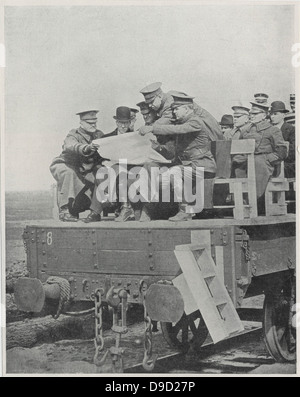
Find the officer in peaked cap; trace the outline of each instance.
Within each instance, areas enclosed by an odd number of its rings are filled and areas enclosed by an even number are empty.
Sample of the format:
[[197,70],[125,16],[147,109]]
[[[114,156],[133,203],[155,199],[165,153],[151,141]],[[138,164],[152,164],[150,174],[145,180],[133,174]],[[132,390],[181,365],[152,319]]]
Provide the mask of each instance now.
[[255,101],[257,103],[261,103],[261,104],[269,102],[268,101],[269,96],[267,94],[263,93],[258,93],[254,95]]
[[[172,136],[176,138],[176,165],[172,167],[161,176],[161,186],[162,190],[169,189],[170,174],[176,173],[177,178],[183,178],[183,174],[188,180],[195,182],[196,178],[196,167],[204,167],[204,178],[211,178],[215,177],[216,165],[209,147],[209,139],[207,129],[201,118],[196,112],[194,108],[193,97],[181,92],[173,93],[173,100],[172,107],[176,121],[171,124],[162,124],[156,123],[146,128],[155,135],[164,136]],[[170,221],[183,221],[191,219],[194,213],[202,210],[188,206],[184,193],[179,202],[179,212],[173,217],[169,218]],[[149,206],[145,204],[142,210],[140,221],[150,220]]]
[[[256,178],[256,192],[258,200],[258,209],[260,213],[263,209],[263,199],[266,187],[270,177],[273,175],[275,167],[286,158],[287,152],[287,146],[279,129],[271,124],[267,118],[269,106],[267,103],[263,103],[250,102],[252,106],[250,113],[250,128],[242,133],[240,139],[254,139],[256,144],[254,153]],[[245,177],[247,174],[247,160],[242,158],[242,156],[238,155],[233,158],[233,164],[236,177]]]
[[[178,91],[171,91],[164,93],[161,88],[162,82],[157,82],[144,87],[140,92],[144,95],[145,101],[150,105],[148,106],[157,112],[157,124],[168,124],[172,123],[173,115],[171,106],[174,100],[174,95],[186,95],[185,93]],[[220,126],[216,119],[207,111],[194,102],[194,107],[197,113],[202,119],[205,125],[208,129],[209,134],[209,138],[211,141],[218,140],[223,140],[223,134],[221,130]],[[140,132],[143,134],[147,133],[146,128],[142,126]]]
[[74,222],[78,221],[79,213],[89,209],[91,202],[90,198],[94,187],[95,177],[95,173],[97,169],[102,163],[102,159],[97,150],[100,146],[92,142],[96,139],[102,138],[104,135],[102,131],[98,130],[96,126],[98,109],[92,108],[85,108],[76,113],[80,119],[80,124],[79,128],[73,129],[69,132],[64,141],[62,153],[51,162],[50,170],[57,183],[57,197],[59,209],[59,218],[61,221]]
[[268,113],[270,106],[267,102],[261,103],[254,102],[250,101],[250,103],[252,106],[249,113],[250,113],[250,119],[252,115],[260,114],[264,113],[268,114]]
[[160,82],[156,82],[158,83],[153,83],[148,85],[140,90],[140,93],[143,94],[147,103],[151,103],[157,95],[158,95],[162,93],[162,88],[161,90],[162,83]]
[[232,108],[233,112],[234,110],[234,114],[239,115],[249,115],[250,108],[246,106],[242,105],[236,105],[232,106]]
[[149,108],[157,113],[157,119],[160,119],[159,123],[164,124],[169,124],[172,118],[172,114],[171,105],[173,101],[172,96],[168,93],[164,93],[161,88],[162,82],[156,82],[148,85],[139,91],[144,97],[145,102],[148,104]]
[[215,118],[207,111],[201,107],[193,100],[195,98],[189,96],[183,92],[175,91],[168,91],[173,96],[174,102],[185,104],[185,102],[192,102],[193,106],[195,112],[202,120],[206,128],[207,134],[208,132],[208,137],[210,141],[220,140],[224,139],[222,131],[219,124]]
[[189,105],[193,104],[193,101],[194,97],[190,96],[185,93],[176,91],[170,91],[174,101],[172,105],[173,110],[174,109],[179,107],[183,105]]
[[98,114],[99,110],[85,110],[88,108],[84,108],[86,109],[80,111],[75,114],[78,115],[79,115],[81,120],[92,119],[97,119],[97,112]]
[[[172,121],[173,115],[171,106],[173,102],[173,96],[169,93],[164,93],[161,88],[162,82],[157,82],[146,86],[140,92],[144,97],[144,101],[151,111],[153,113],[155,113],[155,119],[151,124],[154,122],[160,124],[170,124]],[[158,144],[157,148],[153,147],[157,151],[159,151],[162,155],[168,159],[172,159],[175,154],[175,141],[174,137],[168,136],[157,136],[157,140]],[[140,127],[139,132],[141,135],[145,135],[148,131],[149,125],[147,122],[145,126]],[[154,119],[154,115],[150,118]],[[159,146],[163,144],[163,147]]]
[[233,106],[232,105],[233,114],[234,130],[233,128],[232,134],[233,138],[231,139],[239,139],[241,134],[245,131],[250,127],[249,120],[249,115],[250,107],[248,107],[243,104],[237,104]]
[[144,96],[146,103],[151,104],[152,104],[154,100],[158,95],[162,94],[162,88],[161,90],[162,83],[160,82],[155,82],[157,83],[153,83],[146,86],[142,89],[140,91]]

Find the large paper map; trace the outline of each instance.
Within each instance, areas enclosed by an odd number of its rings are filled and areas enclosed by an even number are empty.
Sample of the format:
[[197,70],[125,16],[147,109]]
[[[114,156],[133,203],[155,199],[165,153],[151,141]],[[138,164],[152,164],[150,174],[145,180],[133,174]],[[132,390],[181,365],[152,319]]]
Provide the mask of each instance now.
[[154,161],[160,163],[170,163],[170,161],[166,159],[151,147],[151,140],[156,142],[156,138],[153,134],[149,133],[144,136],[142,136],[136,132],[130,132],[132,133],[127,133],[110,137],[94,140],[93,142],[99,145],[98,153],[105,158],[110,159],[110,163],[115,163],[122,159],[122,160],[126,159],[128,164],[134,164],[138,165],[143,164],[146,162]]

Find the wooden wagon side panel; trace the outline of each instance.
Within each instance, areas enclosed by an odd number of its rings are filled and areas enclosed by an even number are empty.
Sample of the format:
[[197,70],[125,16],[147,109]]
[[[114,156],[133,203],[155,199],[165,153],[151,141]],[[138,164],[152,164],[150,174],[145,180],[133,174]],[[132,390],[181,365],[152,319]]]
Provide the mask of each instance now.
[[275,225],[266,225],[247,228],[247,231],[250,237],[250,242],[252,269],[253,276],[257,277],[275,273],[294,268],[296,263],[296,228],[294,223],[284,223],[286,224]]

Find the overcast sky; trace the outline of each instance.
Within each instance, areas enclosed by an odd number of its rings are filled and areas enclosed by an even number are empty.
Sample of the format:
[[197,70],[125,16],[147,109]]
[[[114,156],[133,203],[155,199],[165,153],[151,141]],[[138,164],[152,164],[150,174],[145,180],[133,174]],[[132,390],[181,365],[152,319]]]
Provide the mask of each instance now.
[[[295,71],[291,65],[291,46],[295,42],[294,27],[294,7],[290,5],[256,5],[121,6],[75,7],[5,7],[5,34],[6,56],[5,83],[5,140],[6,190],[47,190],[54,181],[49,170],[50,161],[61,152],[61,145],[69,130],[78,126],[77,111],[85,106],[97,106],[99,110],[98,128],[109,133],[115,128],[114,116],[116,107],[122,105],[132,107],[144,98],[138,91],[150,82],[161,81],[163,90],[180,90],[196,97],[196,102],[208,110],[219,120],[224,113],[230,113],[232,105],[238,100],[251,101],[255,92],[267,92],[272,100],[284,100],[288,106],[289,95],[295,91],[294,75]],[[141,125],[142,121],[140,114],[137,125]]]

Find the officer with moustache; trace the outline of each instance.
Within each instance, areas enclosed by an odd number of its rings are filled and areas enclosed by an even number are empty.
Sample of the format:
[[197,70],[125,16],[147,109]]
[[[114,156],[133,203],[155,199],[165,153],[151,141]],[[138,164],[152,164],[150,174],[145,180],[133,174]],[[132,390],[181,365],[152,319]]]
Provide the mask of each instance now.
[[76,113],[80,118],[80,126],[76,129],[72,129],[66,137],[64,141],[61,154],[53,160],[50,166],[50,170],[57,183],[57,197],[59,209],[59,220],[66,222],[76,222],[81,212],[89,209],[91,201],[91,195],[94,188],[95,178],[95,174],[100,165],[103,160],[97,151],[99,145],[94,144],[93,140],[104,137],[104,133],[96,128],[98,110],[90,110],[86,109]]

